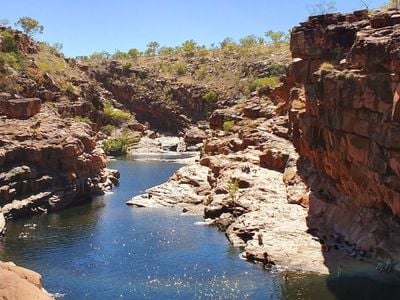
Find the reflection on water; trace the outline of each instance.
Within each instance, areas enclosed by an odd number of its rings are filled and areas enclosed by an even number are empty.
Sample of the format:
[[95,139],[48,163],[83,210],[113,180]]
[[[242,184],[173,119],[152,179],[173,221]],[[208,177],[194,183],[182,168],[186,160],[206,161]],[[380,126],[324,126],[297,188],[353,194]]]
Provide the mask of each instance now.
[[[5,242],[0,245],[0,259],[10,260],[39,272],[43,275],[46,288],[51,292],[63,295],[63,299],[114,299],[118,298],[139,299],[302,299],[336,299],[328,289],[335,290],[335,286],[323,277],[315,275],[290,274],[288,282],[282,281],[279,272],[269,272],[262,270],[261,266],[248,263],[239,258],[239,250],[231,247],[222,233],[211,227],[193,225],[202,218],[194,216],[182,216],[179,211],[172,209],[137,209],[126,206],[124,202],[149,187],[165,181],[180,165],[168,162],[142,162],[126,159],[114,161],[110,164],[110,168],[118,168],[121,172],[121,182],[119,187],[115,188],[113,193],[100,197],[94,201],[53,214],[17,221],[9,225]],[[349,299],[347,291],[344,298],[335,293],[339,299]]]

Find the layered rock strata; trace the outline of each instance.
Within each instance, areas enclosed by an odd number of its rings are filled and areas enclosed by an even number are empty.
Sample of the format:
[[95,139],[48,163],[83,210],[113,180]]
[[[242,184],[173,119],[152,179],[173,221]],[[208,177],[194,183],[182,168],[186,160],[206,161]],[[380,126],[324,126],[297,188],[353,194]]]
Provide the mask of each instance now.
[[370,251],[376,256],[397,261],[400,256],[400,239],[398,235],[400,224],[398,220],[400,213],[400,126],[399,109],[400,15],[398,10],[378,12],[369,16],[367,10],[345,15],[339,14],[311,17],[308,21],[293,29],[291,40],[291,49],[295,61],[291,66],[287,81],[294,86],[297,97],[290,99],[291,107],[290,115],[293,126],[293,141],[300,155],[311,163],[315,176],[303,177],[311,188],[309,225],[322,233],[322,229],[341,236],[359,250]]
[[[88,124],[60,118],[51,108],[44,106],[39,114],[27,119],[0,118],[0,134],[2,138],[0,144],[0,215],[8,219],[39,213],[56,210],[91,197],[92,193],[99,193],[115,184],[119,175],[106,169],[106,158],[103,151],[96,146],[96,136]],[[2,223],[0,218],[0,228]]]

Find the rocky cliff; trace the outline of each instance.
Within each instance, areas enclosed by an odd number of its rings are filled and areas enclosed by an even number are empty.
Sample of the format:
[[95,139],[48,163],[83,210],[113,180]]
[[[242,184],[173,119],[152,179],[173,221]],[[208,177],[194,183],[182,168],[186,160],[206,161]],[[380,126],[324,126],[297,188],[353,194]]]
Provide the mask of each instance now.
[[[55,210],[91,197],[93,193],[98,193],[112,185],[111,179],[116,183],[117,179],[106,168],[106,158],[103,151],[96,146],[96,136],[87,123],[68,121],[61,119],[52,108],[46,106],[40,107],[40,99],[17,99],[3,102],[18,102],[20,108],[25,102],[36,108],[23,110],[24,114],[19,118],[5,117],[1,119],[0,133],[2,137],[0,145],[0,213],[7,219]],[[15,115],[15,111],[2,110],[6,116]]]
[[400,214],[400,124],[399,111],[400,15],[398,10],[379,11],[369,16],[368,11],[360,11],[345,15],[337,14],[312,17],[293,30],[291,38],[291,49],[295,62],[291,65],[287,82],[295,86],[292,91],[297,96],[290,99],[293,141],[301,157],[310,163],[315,172],[313,176],[304,177],[312,191],[310,198],[309,225],[314,228],[324,228],[332,233],[341,235],[360,249],[397,260],[400,253],[399,223],[398,218]]
[[224,230],[233,244],[244,247],[248,260],[270,261],[297,269],[336,273],[340,263],[351,272],[357,257],[366,262],[372,274],[378,261],[395,263],[399,259],[400,240],[398,236],[400,225],[398,218],[400,212],[399,165],[398,70],[399,53],[400,13],[395,10],[378,11],[372,14],[365,10],[347,14],[333,14],[312,17],[292,30],[291,49],[294,59],[281,86],[272,91],[264,91],[248,99],[241,98],[228,107],[215,110],[210,116],[210,132],[204,142],[201,160],[177,172],[168,183],[149,190],[147,194],[132,199],[129,203],[137,206],[168,205],[182,205],[184,209],[203,213],[208,222]]

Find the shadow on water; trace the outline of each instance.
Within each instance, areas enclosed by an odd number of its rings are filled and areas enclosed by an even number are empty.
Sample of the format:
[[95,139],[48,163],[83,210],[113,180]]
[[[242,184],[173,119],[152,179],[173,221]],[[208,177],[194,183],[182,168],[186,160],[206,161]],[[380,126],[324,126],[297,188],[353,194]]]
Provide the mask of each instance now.
[[377,281],[366,278],[354,276],[343,276],[341,277],[329,277],[327,280],[327,286],[331,292],[335,295],[337,299],[342,300],[351,300],[355,299],[372,300],[379,299],[396,300],[400,298],[400,286],[381,283]]

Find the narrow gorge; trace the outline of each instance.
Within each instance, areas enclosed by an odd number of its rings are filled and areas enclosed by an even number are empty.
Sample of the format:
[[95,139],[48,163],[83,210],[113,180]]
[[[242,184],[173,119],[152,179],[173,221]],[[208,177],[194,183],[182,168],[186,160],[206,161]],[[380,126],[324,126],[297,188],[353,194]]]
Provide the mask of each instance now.
[[[131,206],[123,209],[135,215],[142,208],[177,208],[186,215],[202,216],[204,223],[224,232],[230,243],[241,251],[240,257],[279,274],[282,286],[300,274],[317,274],[326,278],[330,292],[339,299],[348,299],[331,286],[338,278],[361,278],[390,287],[388,293],[396,294],[400,276],[400,220],[400,87],[399,83],[400,47],[400,10],[383,9],[374,11],[362,10],[347,14],[334,13],[312,16],[291,30],[289,43],[281,42],[233,50],[216,48],[200,55],[202,49],[134,58],[68,59],[47,45],[35,41],[21,32],[7,27],[0,27],[0,50],[5,53],[15,52],[23,63],[18,67],[0,59],[0,228],[1,244],[7,245],[7,225],[33,215],[50,214],[70,206],[83,205],[119,185],[120,171],[107,168],[111,155],[127,154],[126,160],[147,152],[158,158],[166,153],[181,158],[180,150],[191,157],[164,183],[151,187],[140,185],[124,202]],[[21,299],[28,297],[47,299],[54,297],[43,289],[41,275],[10,263],[0,262],[0,298]],[[131,180],[140,182],[140,174],[124,173]],[[118,166],[121,160],[113,158],[111,164]],[[164,168],[175,171],[178,166]],[[153,169],[162,173],[164,167]],[[17,238],[26,239],[23,232]]]

